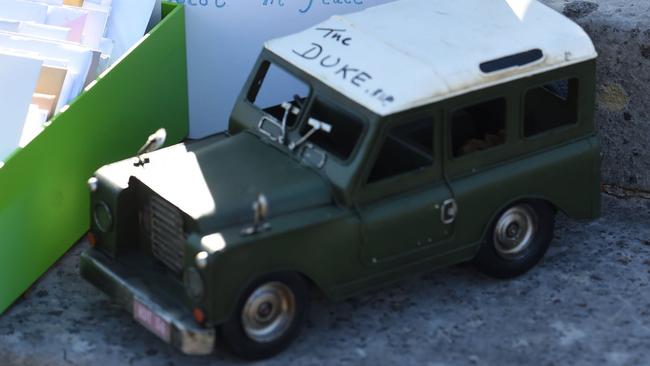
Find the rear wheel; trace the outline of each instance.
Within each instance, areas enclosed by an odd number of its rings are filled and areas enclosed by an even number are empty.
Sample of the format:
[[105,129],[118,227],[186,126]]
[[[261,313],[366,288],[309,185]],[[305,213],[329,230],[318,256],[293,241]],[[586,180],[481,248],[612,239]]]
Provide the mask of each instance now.
[[549,204],[542,202],[522,202],[511,206],[503,211],[494,222],[474,261],[480,271],[488,275],[499,278],[511,278],[525,273],[537,264],[545,254],[553,237],[555,214],[554,210]]
[[264,277],[251,284],[244,293],[238,304],[237,311],[229,321],[220,328],[220,332],[223,342],[232,353],[242,358],[254,360],[268,358],[284,350],[298,335],[306,318],[308,303],[308,288],[300,275],[291,273],[284,273]]

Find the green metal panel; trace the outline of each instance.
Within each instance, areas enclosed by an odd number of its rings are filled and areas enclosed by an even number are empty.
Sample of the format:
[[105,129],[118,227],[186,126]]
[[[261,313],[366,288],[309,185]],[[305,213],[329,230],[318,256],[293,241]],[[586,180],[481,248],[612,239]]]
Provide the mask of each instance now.
[[147,35],[140,44],[73,102],[67,110],[54,118],[50,126],[25,148],[14,154],[0,170],[0,313],[4,310],[19,296],[86,232],[89,226],[89,195],[86,183],[91,174],[104,164],[132,156],[152,132],[164,126],[168,133],[168,143],[178,142],[187,135],[189,126],[188,98],[186,70],[184,7],[172,4],[164,4],[162,22]]

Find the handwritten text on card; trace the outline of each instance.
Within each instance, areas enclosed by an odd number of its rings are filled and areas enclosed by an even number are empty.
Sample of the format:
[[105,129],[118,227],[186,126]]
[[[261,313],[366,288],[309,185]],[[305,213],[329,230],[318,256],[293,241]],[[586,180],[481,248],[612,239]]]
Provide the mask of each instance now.
[[[259,0],[258,4],[263,7],[277,6],[282,7],[288,4],[292,4],[293,5],[298,4],[297,12],[305,14],[309,12],[318,4],[325,6],[360,6],[365,4],[363,0]],[[228,6],[230,2],[237,1],[242,1],[240,0],[171,0],[174,2],[188,6],[197,7],[207,7],[224,8]]]

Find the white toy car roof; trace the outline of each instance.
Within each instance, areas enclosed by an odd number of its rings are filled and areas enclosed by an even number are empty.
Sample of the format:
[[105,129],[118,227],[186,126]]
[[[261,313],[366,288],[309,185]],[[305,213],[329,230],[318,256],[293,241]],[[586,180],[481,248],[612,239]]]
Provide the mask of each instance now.
[[448,98],[455,95],[596,58],[597,53],[588,35],[576,24],[561,14],[534,0],[400,0],[343,16],[336,16],[303,32],[267,42],[267,49],[377,114],[387,115]]

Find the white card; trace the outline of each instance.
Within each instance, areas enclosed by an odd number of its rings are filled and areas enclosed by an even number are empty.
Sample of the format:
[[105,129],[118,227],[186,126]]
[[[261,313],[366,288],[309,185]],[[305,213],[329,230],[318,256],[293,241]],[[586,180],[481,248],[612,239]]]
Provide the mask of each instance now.
[[101,40],[105,34],[109,16],[109,12],[107,10],[93,9],[84,9],[87,13],[86,23],[83,31],[82,44],[94,50],[99,50],[101,45]]
[[30,0],[30,1],[42,3],[49,5],[54,5],[61,6],[64,4],[64,0]]
[[29,106],[29,111],[27,117],[25,121],[24,126],[19,143],[19,147],[23,148],[26,146],[44,130],[44,125],[47,120],[48,116],[48,111],[39,108],[33,104]]
[[62,41],[66,41],[70,35],[71,29],[66,27],[61,27],[41,24],[29,22],[21,22],[17,33],[49,39]]
[[19,146],[29,108],[36,85],[38,79],[41,71],[42,61],[38,59],[29,57],[23,55],[9,54],[0,54],[0,100],[0,111],[2,111],[2,117],[0,120],[0,161],[5,161]]
[[2,19],[0,19],[0,31],[11,32],[17,33],[21,24],[21,21]]
[[107,38],[113,39],[114,43],[112,58],[113,62],[117,61],[121,57],[132,47],[142,39],[148,25],[157,0],[112,0],[111,13],[108,20],[107,33]]
[[113,0],[85,0],[82,7],[88,9],[95,9],[106,10],[111,7],[112,1]]
[[44,23],[47,16],[48,7],[46,4],[20,0],[1,0],[3,4],[0,4],[0,18],[21,21],[30,21],[38,23]]
[[83,89],[93,61],[93,51],[84,47],[71,44],[63,44],[59,42],[49,40],[32,38],[4,33],[0,33],[0,47],[3,48],[23,50],[37,53],[43,58],[49,58],[67,60],[68,73],[61,96],[57,105],[57,111],[70,101],[70,99],[76,97]]
[[46,24],[57,26],[66,27],[71,29],[68,39],[70,42],[81,43],[85,26],[88,16],[88,11],[82,8],[67,6],[50,6],[48,9],[48,13],[46,21]]

